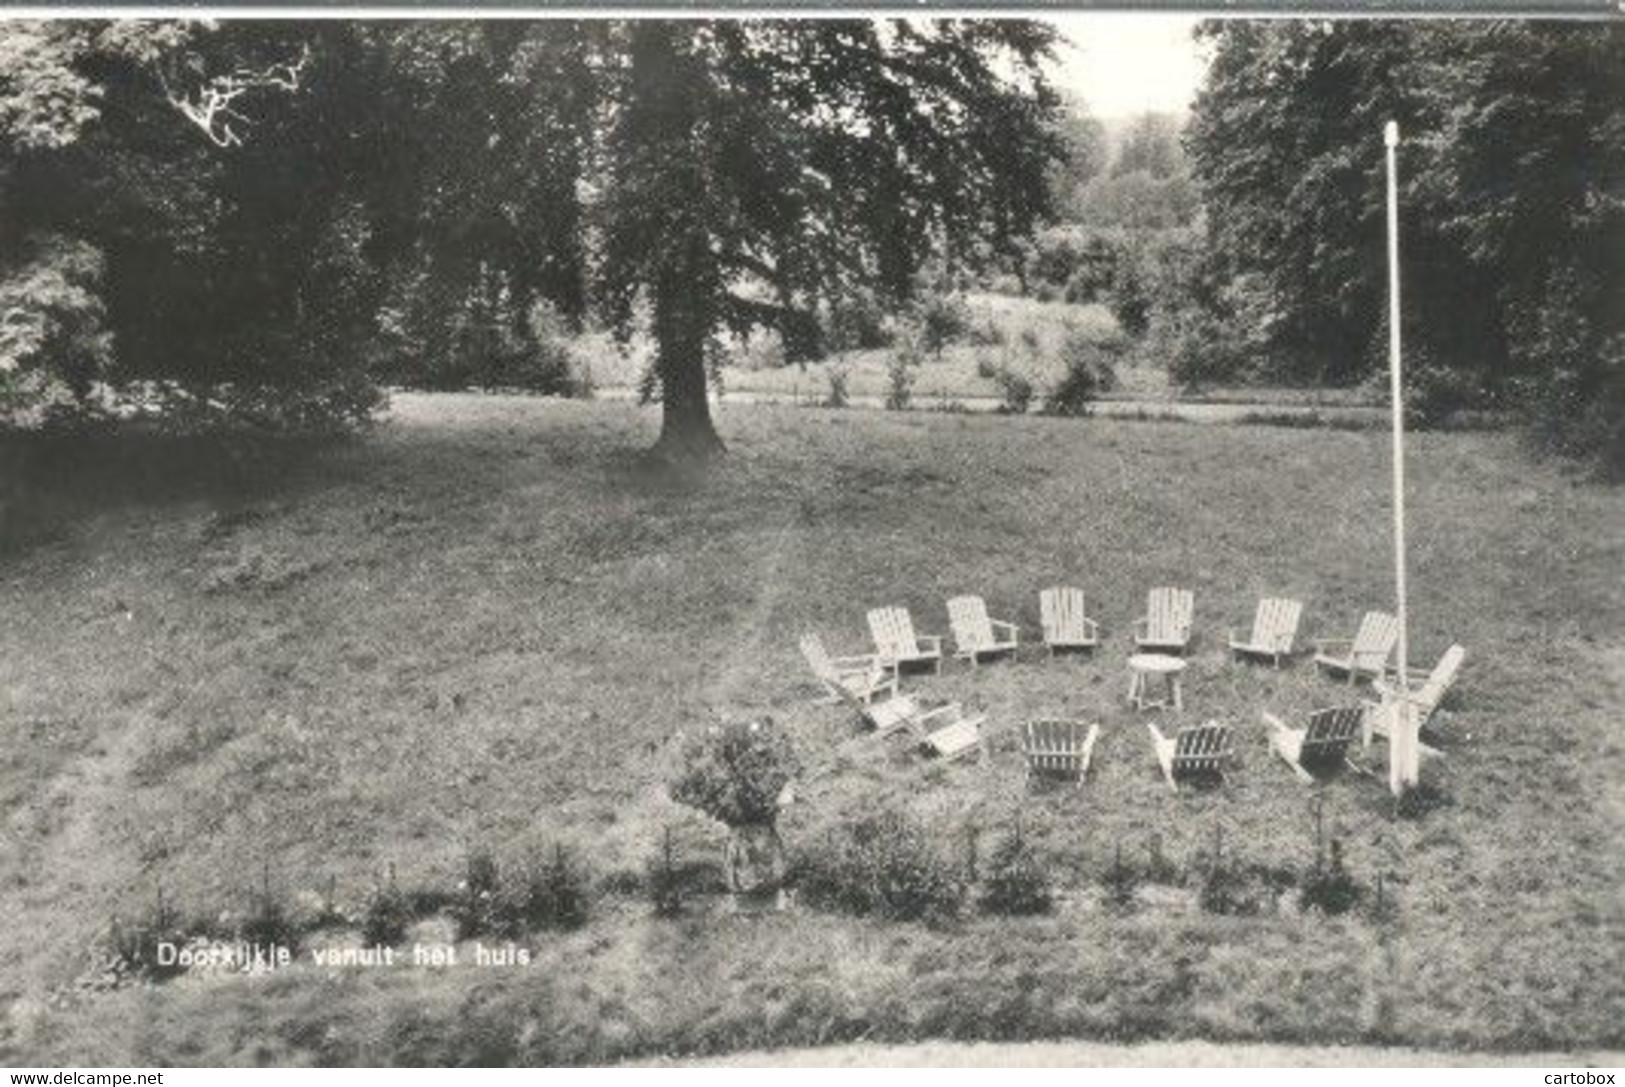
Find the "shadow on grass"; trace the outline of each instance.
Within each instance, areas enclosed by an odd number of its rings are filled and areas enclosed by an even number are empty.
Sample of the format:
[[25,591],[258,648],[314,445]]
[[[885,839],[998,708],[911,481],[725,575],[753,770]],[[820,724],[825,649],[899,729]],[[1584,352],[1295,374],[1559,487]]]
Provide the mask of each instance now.
[[52,540],[84,519],[129,506],[159,507],[205,500],[228,512],[297,486],[330,449],[349,440],[341,438],[279,437],[242,434],[170,435],[133,429],[71,433],[0,432],[0,555],[14,554]]

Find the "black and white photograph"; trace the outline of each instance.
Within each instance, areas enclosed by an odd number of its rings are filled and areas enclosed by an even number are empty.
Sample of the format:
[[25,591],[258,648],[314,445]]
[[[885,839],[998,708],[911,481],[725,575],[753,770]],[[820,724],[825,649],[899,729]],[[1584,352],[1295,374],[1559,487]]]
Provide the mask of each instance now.
[[1605,1083],[1625,1060],[1625,18],[1608,5],[1584,17],[1255,15],[1218,11],[576,11],[0,11],[0,1053],[14,1085],[71,1069],[706,1066],[1540,1069],[1546,1083]]

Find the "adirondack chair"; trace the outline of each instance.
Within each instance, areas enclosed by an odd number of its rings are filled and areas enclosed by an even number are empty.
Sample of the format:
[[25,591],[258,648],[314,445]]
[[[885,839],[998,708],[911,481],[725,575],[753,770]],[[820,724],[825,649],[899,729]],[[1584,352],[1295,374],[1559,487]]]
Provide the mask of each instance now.
[[1051,587],[1040,592],[1040,607],[1044,641],[1052,657],[1060,649],[1094,649],[1098,644],[1099,631],[1097,623],[1086,616],[1084,594],[1081,589],[1073,587]]
[[1154,723],[1148,723],[1156,756],[1169,786],[1177,793],[1179,777],[1214,773],[1223,779],[1223,764],[1231,756],[1231,726],[1217,721],[1209,721],[1202,724],[1183,727],[1171,738],[1165,736]]
[[1371,610],[1364,615],[1353,640],[1333,639],[1316,639],[1315,663],[1324,670],[1346,675],[1351,686],[1359,677],[1374,678],[1381,676],[1398,637],[1397,619],[1389,613]]
[[1353,767],[1347,758],[1348,747],[1362,727],[1363,710],[1360,705],[1318,710],[1311,714],[1306,728],[1294,730],[1268,711],[1262,713],[1263,722],[1269,730],[1269,748],[1288,764],[1302,781],[1312,785],[1316,780],[1309,767],[1326,767],[1339,763]]
[[1093,748],[1099,736],[1099,724],[1092,724],[1085,730],[1082,722],[1052,719],[1032,720],[1026,725],[1023,750],[1026,761],[1026,780],[1030,781],[1035,775],[1074,776],[1080,789],[1089,770]]
[[1166,587],[1149,590],[1146,615],[1135,622],[1135,643],[1142,649],[1164,652],[1169,651],[1182,654],[1188,646],[1193,619],[1194,599],[1192,591]]
[[895,695],[881,701],[862,700],[849,689],[843,686],[837,688],[837,695],[858,717],[860,721],[882,738],[900,730],[913,729],[917,720],[923,716],[922,706],[913,695]]
[[877,694],[887,691],[894,697],[898,694],[898,679],[895,669],[890,667],[874,654],[830,658],[819,636],[811,633],[800,638],[800,649],[815,675],[827,690],[826,702],[839,701],[844,693],[851,693],[865,703],[872,701]]
[[1275,667],[1279,667],[1283,657],[1291,655],[1302,609],[1301,601],[1282,598],[1262,598],[1258,605],[1251,634],[1245,639],[1238,639],[1232,630],[1229,639],[1229,648],[1238,656],[1270,657]]
[[937,756],[950,761],[978,753],[986,755],[985,744],[980,731],[986,715],[964,716],[960,702],[952,702],[917,715],[908,726],[920,738],[922,746]]
[[955,658],[966,658],[975,666],[981,656],[1005,653],[1014,654],[1018,648],[1019,631],[1016,624],[992,619],[988,615],[984,600],[978,596],[961,596],[950,599],[947,604],[951,627],[956,645]]
[[940,674],[942,661],[942,637],[932,635],[920,636],[915,633],[910,614],[905,607],[881,607],[868,612],[867,619],[880,659],[899,671],[903,665],[927,662]]
[[[1419,725],[1427,725],[1440,704],[1447,695],[1466,656],[1464,646],[1452,645],[1444,654],[1421,686],[1411,694],[1412,705],[1415,706]],[[1398,690],[1397,678],[1384,677],[1373,681],[1373,688],[1382,698],[1381,702],[1365,702],[1365,722],[1362,734],[1364,747],[1369,748],[1373,734],[1387,736],[1389,732],[1389,718],[1382,708],[1392,701]],[[1433,750],[1424,746],[1425,753]]]

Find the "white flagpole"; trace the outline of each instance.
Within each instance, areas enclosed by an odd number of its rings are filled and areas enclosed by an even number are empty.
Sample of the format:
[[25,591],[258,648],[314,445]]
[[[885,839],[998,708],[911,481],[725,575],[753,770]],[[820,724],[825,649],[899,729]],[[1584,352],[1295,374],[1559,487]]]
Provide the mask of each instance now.
[[1398,626],[1397,653],[1398,672],[1390,735],[1389,784],[1396,797],[1418,782],[1419,744],[1411,703],[1408,676],[1408,624],[1406,570],[1403,435],[1404,431],[1401,338],[1400,280],[1396,151],[1400,139],[1397,122],[1387,121],[1384,131],[1387,173],[1387,227],[1389,286],[1389,339],[1392,422],[1392,449],[1395,583]]

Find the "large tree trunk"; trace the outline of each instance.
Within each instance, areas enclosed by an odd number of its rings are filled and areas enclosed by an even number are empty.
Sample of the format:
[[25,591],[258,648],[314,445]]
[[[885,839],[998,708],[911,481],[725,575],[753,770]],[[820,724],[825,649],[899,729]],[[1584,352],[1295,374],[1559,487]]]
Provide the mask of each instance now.
[[726,450],[712,423],[708,399],[708,377],[705,354],[712,327],[711,299],[706,296],[707,286],[716,278],[707,240],[703,235],[692,235],[675,244],[655,296],[654,331],[658,346],[657,369],[660,379],[663,411],[661,435],[653,451],[661,460],[691,464],[704,461]]
[[634,24],[631,46],[631,94],[625,126],[643,149],[640,183],[647,216],[645,242],[654,248],[649,268],[658,379],[663,403],[662,432],[652,454],[657,460],[680,465],[702,463],[725,449],[711,421],[707,396],[706,345],[717,322],[719,298],[725,287],[714,249],[707,209],[714,196],[703,162],[703,140],[698,133],[708,81],[704,66],[687,47],[691,28],[669,20],[650,20]]

